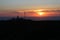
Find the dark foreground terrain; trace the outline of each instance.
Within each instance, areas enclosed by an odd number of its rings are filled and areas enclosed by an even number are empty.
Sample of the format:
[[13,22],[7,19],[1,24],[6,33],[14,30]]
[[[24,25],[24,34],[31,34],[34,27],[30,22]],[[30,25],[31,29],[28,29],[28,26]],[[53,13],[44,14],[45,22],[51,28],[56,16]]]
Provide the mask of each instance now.
[[44,39],[48,40],[46,39],[51,40],[56,40],[60,39],[60,21],[59,20],[57,21],[47,21],[49,20],[43,21],[35,21],[22,19],[15,19],[17,20],[13,19],[12,20],[8,20],[4,21],[5,20],[0,21],[0,39],[5,40],[46,40]]

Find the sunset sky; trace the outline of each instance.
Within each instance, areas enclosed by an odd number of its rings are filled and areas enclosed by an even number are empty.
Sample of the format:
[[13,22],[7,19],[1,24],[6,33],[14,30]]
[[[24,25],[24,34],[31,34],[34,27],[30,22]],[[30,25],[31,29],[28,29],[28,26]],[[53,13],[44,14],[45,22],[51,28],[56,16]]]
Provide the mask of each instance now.
[[[33,17],[41,17],[54,16],[60,16],[60,0],[0,0],[0,18],[1,16],[4,17],[2,16],[7,17],[5,16],[9,17],[7,16],[11,17],[14,16],[14,17],[18,16],[23,17],[24,15],[24,11],[26,15],[24,16]],[[44,13],[44,11],[45,11],[45,12]]]

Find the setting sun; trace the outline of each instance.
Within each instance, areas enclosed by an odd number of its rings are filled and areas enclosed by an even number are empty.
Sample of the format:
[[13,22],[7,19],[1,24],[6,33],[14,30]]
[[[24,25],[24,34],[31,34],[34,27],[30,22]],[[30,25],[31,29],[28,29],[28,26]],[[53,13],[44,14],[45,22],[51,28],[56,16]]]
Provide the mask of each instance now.
[[42,12],[36,12],[39,13],[37,14],[41,16],[45,14]]
[[45,12],[44,14],[43,10],[33,10],[40,16],[44,16]]

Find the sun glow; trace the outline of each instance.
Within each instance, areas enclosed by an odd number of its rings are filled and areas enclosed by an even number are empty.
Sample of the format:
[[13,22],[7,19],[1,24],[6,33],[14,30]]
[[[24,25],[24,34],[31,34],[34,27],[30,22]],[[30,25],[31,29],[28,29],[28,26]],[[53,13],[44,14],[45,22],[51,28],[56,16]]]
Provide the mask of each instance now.
[[42,11],[44,10],[35,10],[36,13],[40,16],[44,16],[46,14]]
[[44,14],[44,12],[37,12],[38,15],[43,16]]

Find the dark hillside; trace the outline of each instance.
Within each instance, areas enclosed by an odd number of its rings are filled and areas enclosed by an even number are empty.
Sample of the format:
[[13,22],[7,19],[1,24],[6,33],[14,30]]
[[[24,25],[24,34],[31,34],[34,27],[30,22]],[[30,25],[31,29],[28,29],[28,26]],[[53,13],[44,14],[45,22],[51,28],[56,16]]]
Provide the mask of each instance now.
[[[59,39],[60,34],[59,36],[60,32],[60,21],[59,20],[57,21],[47,21],[49,20],[45,21],[36,21],[28,20],[21,18],[19,19],[14,19],[3,21],[5,20],[2,21],[1,19],[0,24],[0,31],[1,39],[5,39],[3,40],[7,39],[6,40],[10,39],[14,40],[12,39],[16,39],[19,40],[17,39],[22,40],[20,39],[24,40],[25,39],[30,40],[34,39],[32,40],[37,39],[46,39],[50,40],[54,39],[52,40]],[[3,36],[2,37],[2,35],[3,35]]]

